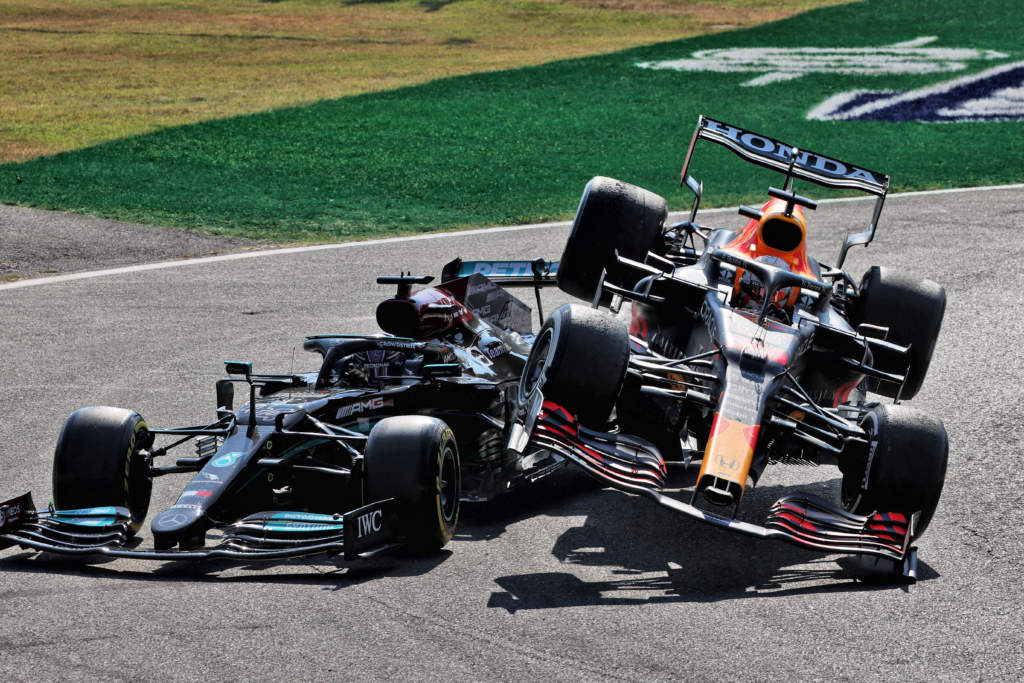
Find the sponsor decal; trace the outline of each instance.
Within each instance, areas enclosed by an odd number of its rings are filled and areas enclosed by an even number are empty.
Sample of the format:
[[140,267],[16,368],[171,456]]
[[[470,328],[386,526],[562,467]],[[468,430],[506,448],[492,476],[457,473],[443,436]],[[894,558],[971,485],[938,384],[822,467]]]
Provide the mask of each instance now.
[[217,468],[224,468],[232,466],[238,459],[244,455],[244,452],[229,452],[217,457],[210,462],[211,466]]
[[414,342],[401,342],[397,341],[379,340],[378,345],[384,348],[389,348],[403,350],[417,350],[422,348],[423,344]]
[[302,522],[282,521],[284,522],[269,522],[265,525],[265,529],[269,531],[288,532],[327,531],[337,531],[338,527],[329,524]]
[[791,146],[768,137],[709,119],[705,119],[707,130],[725,137],[753,155],[764,157],[788,165],[795,152],[795,165],[821,175],[837,179],[846,179],[866,181],[879,186],[886,185],[886,176],[847,163],[805,150],[797,150]]
[[358,526],[357,538],[363,538],[374,533],[381,531],[382,527],[382,511],[378,509],[361,515],[357,519],[357,528]]
[[[286,402],[275,402],[258,406],[255,414],[258,422],[272,422],[278,414],[288,415],[299,411],[300,407],[288,405]],[[244,408],[239,411],[240,414],[246,409]]]
[[532,262],[522,261],[524,262],[476,262],[473,272],[487,276],[510,277],[520,276],[533,277]]
[[861,491],[868,491],[871,469],[878,445],[878,440],[875,439],[870,442],[869,450],[864,473],[861,483]]
[[497,343],[493,342],[482,349],[487,356],[491,359],[496,358],[508,352],[510,349],[505,343],[498,341]]
[[336,523],[341,517],[341,515],[328,515],[315,513],[299,512],[283,512],[272,515],[271,519],[279,521],[307,521],[323,523]]
[[482,280],[468,285],[467,290],[466,298],[474,297],[478,295],[491,293],[497,286],[486,280]]
[[10,526],[15,526],[21,521],[22,511],[22,502],[16,503],[9,503],[0,507],[0,529]]
[[812,109],[807,115],[808,120],[846,120],[955,122],[1024,120],[1024,61],[1002,65],[968,76],[909,91],[873,91],[857,90],[844,92],[829,98]]
[[16,527],[24,518],[27,515],[31,516],[35,510],[30,493],[27,492],[17,497],[6,501],[0,501],[0,529],[10,528]]
[[939,73],[965,70],[971,62],[1006,58],[1006,54],[992,50],[966,48],[924,47],[938,39],[934,36],[923,36],[908,41],[886,46],[841,48],[803,47],[762,47],[713,49],[694,52],[689,58],[636,63],[639,68],[661,70],[674,70],[683,72],[748,73],[762,74],[741,84],[750,88],[798,78],[810,73],[865,75],[891,75]]
[[179,503],[172,506],[171,505],[171,509],[185,509],[201,511],[203,509],[200,505],[184,503]]
[[[475,274],[500,277],[528,277],[532,278],[534,274],[532,261],[466,261],[461,264],[456,277],[466,277]],[[551,277],[557,274],[558,262],[544,263],[544,272]]]
[[706,301],[704,301],[701,308],[700,315],[706,326],[710,339],[714,342],[719,342],[718,329],[714,314]]
[[[937,36],[921,36],[908,41],[885,46],[837,48],[807,47],[761,47],[713,49],[694,52],[687,58],[636,63],[639,68],[688,72],[737,73],[759,74],[741,85],[755,87],[794,79],[813,73],[842,74],[857,76],[890,76],[940,74],[967,70],[983,63],[1008,58],[1004,52],[971,48],[933,46]],[[806,118],[810,120],[848,120],[949,122],[1014,121],[1024,120],[1024,62],[1018,61],[989,68],[980,72],[908,91],[878,90],[850,90],[830,97],[811,109]],[[764,140],[737,141],[749,149],[761,149],[778,158],[779,151],[764,146]]]
[[164,513],[154,520],[154,527],[164,529],[170,529],[178,527],[184,524],[188,521],[188,516],[182,513]]
[[369,411],[371,412],[384,407],[393,405],[393,399],[387,399],[379,397],[375,397],[364,401],[360,401],[346,406],[342,406],[338,411],[336,418],[339,419]]

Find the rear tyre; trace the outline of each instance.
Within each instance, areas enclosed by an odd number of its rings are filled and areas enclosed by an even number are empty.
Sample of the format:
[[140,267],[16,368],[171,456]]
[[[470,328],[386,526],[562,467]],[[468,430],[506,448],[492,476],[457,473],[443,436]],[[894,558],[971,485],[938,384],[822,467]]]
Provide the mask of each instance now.
[[909,516],[917,512],[921,513],[914,531],[915,540],[923,533],[931,521],[941,495],[948,461],[948,438],[942,422],[919,411],[902,405],[879,405],[869,412],[862,424],[872,444],[866,455],[844,465],[840,502],[844,508],[858,514],[898,512]]
[[608,270],[607,280],[612,283],[632,287],[634,282],[624,282],[614,254],[642,262],[649,251],[655,248],[667,217],[667,204],[665,199],[645,189],[607,177],[594,177],[586,186],[577,211],[570,234],[559,262],[557,276],[558,286],[568,294],[589,301],[593,299],[603,268]]
[[[860,294],[852,313],[855,322],[889,327],[887,340],[905,346],[910,346],[908,371],[905,359],[897,357],[891,358],[879,356],[876,360],[876,367],[884,372],[900,374],[907,373],[900,398],[907,399],[913,398],[921,388],[927,372],[944,315],[946,297],[944,288],[929,279],[919,281],[885,267],[873,266],[864,275],[860,288]],[[869,379],[869,390],[890,397],[896,397],[899,386],[893,383]]]
[[536,390],[541,390],[545,398],[558,404],[575,414],[583,425],[597,429],[605,427],[622,386],[629,360],[629,343],[627,327],[620,320],[607,313],[577,304],[566,304],[555,310],[538,333],[520,381],[519,395],[525,402]]
[[54,458],[52,478],[54,507],[66,510],[95,507],[118,506],[127,508],[131,512],[130,534],[138,533],[147,514],[152,490],[152,482],[147,461],[141,452],[152,444],[152,438],[140,414],[125,409],[109,407],[88,407],[75,411],[66,422],[58,440]]
[[457,524],[460,509],[461,477],[459,456],[455,438],[450,428],[441,420],[425,416],[407,415],[385,418],[376,424],[369,435],[365,451],[366,503],[389,498],[395,498],[399,505],[401,531],[406,535],[409,548],[418,553],[434,553],[451,540]]

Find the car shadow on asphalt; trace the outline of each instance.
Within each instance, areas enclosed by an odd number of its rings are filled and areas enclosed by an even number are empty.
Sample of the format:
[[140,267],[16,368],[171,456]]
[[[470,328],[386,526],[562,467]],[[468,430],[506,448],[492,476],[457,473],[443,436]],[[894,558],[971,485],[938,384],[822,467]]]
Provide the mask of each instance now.
[[410,577],[428,573],[451,557],[451,550],[444,549],[439,553],[429,556],[410,556],[398,553],[381,555],[370,559],[344,563],[340,560],[300,558],[278,561],[248,563],[229,560],[192,561],[188,560],[153,563],[151,570],[126,569],[118,558],[100,558],[96,560],[86,560],[53,554],[28,551],[0,559],[0,568],[5,572],[20,572],[34,574],[57,573],[76,576],[136,581],[260,584],[285,584],[322,585],[327,589],[336,590],[385,577]]
[[[573,514],[586,514],[584,524],[567,530],[555,541],[551,553],[564,564],[577,566],[576,571],[508,575],[494,579],[503,590],[492,593],[487,606],[512,611],[580,606],[683,602],[711,602],[749,598],[766,598],[818,593],[894,590],[908,590],[908,585],[893,575],[870,570],[857,557],[830,556],[775,540],[753,538],[682,516],[641,497],[605,490],[586,496]],[[769,486],[750,489],[744,497],[742,519],[760,524],[774,500],[794,492],[794,486]],[[834,499],[840,480],[800,486],[799,490]],[[940,575],[922,560],[918,563],[918,581],[933,580]]]
[[510,526],[540,514],[551,516],[579,515],[581,509],[586,509],[589,501],[601,492],[600,484],[592,478],[573,467],[567,467],[545,478],[526,486],[518,488],[485,502],[462,504],[458,526],[454,536],[456,540],[469,541],[493,540],[503,535]]

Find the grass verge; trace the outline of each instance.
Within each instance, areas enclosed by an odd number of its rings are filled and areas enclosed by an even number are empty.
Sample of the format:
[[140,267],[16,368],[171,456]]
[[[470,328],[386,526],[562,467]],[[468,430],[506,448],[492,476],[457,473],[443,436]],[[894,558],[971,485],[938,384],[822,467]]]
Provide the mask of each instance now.
[[[919,0],[877,0],[813,11],[761,27],[516,70],[439,80],[424,85],[171,129],[25,163],[0,167],[0,201],[92,213],[127,220],[203,229],[217,233],[289,241],[353,239],[474,225],[515,223],[570,218],[586,179],[598,174],[620,177],[665,195],[676,209],[686,200],[677,185],[678,172],[698,112],[893,175],[896,190],[1019,182],[1024,149],[1021,122],[949,123],[945,124],[807,121],[807,110],[831,95],[857,88],[919,88],[954,76],[943,74],[872,76],[815,74],[761,88],[743,87],[751,73],[685,73],[637,69],[636,62],[679,58],[709,48],[773,46],[879,46],[937,35],[936,45],[996,50],[1021,60],[1014,2],[990,1],[970,6],[951,0],[934,0],[923,14]],[[766,182],[724,153],[701,158],[697,170],[708,179],[709,203],[726,204],[762,195]]]
[[103,0],[0,0],[0,131],[0,162],[19,161],[176,125],[395,88],[461,74],[514,68],[761,23],[813,7],[851,0],[718,0],[714,3],[683,0],[635,0],[631,2],[524,0],[389,1],[289,0],[269,3],[252,0],[121,0],[115,3]]

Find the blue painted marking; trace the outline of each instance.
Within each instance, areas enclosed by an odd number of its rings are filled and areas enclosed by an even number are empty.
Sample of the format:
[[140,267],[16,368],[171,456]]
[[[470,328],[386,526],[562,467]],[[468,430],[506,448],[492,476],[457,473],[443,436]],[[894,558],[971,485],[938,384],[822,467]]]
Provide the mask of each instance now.
[[287,532],[314,531],[341,531],[341,525],[308,523],[302,522],[271,522],[265,525],[266,530],[270,531]]
[[237,460],[245,454],[244,452],[239,452],[229,452],[219,456],[210,462],[211,466],[217,468],[224,468],[229,467],[234,464]]
[[807,117],[814,120],[864,120],[898,122],[911,121],[936,122],[1003,121],[1024,120],[1024,62],[1014,62],[989,69],[982,72],[913,90],[900,92],[853,92],[840,94],[819,105]]
[[304,521],[326,523],[330,524],[334,523],[341,524],[341,518],[336,518],[332,515],[302,512],[280,512],[271,516],[271,519],[277,521]]
[[65,510],[54,510],[54,516],[62,518],[66,516],[70,517],[93,516],[99,515],[103,516],[118,515],[118,508],[111,506],[105,507],[85,508]]
[[79,526],[90,527],[97,527],[110,526],[116,524],[118,520],[114,517],[64,517],[62,516],[57,518],[61,523]]

